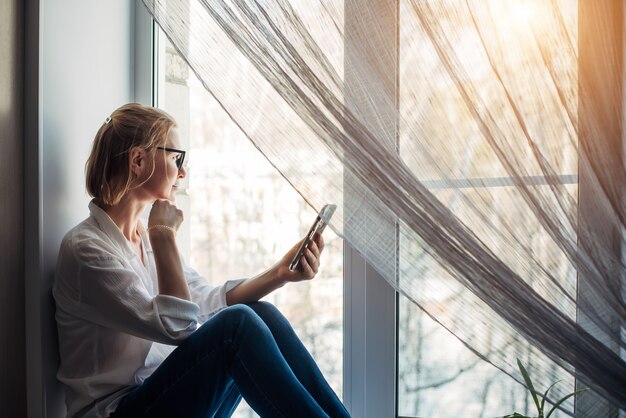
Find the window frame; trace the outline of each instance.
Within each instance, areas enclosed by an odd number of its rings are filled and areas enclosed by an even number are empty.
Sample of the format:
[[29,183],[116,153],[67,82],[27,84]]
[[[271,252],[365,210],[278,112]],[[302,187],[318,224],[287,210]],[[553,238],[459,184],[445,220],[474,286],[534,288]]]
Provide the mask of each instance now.
[[[394,288],[355,250],[344,243],[344,403],[354,417],[375,418],[397,416],[397,309],[398,295]],[[350,62],[350,40],[366,39],[359,47],[371,50],[372,64],[386,80],[395,98],[394,109],[386,114],[397,115],[399,82],[398,62],[399,58],[398,42],[399,0],[365,0],[370,4],[364,9],[360,0],[344,0],[344,29],[347,41],[344,45],[344,83],[347,106],[358,109],[361,115],[374,114],[373,120],[377,120],[379,106],[386,106],[381,103],[363,102],[359,97],[376,98],[371,89],[365,95],[358,91],[369,84],[363,82],[359,62]],[[386,128],[394,132],[395,144],[390,144],[398,153],[399,145],[397,116],[381,122]],[[385,241],[395,244],[397,260],[399,239],[397,223],[388,225]],[[344,191],[344,212],[351,210],[348,203],[356,193],[348,189]],[[372,32],[369,26],[375,20],[379,21],[378,31]],[[392,52],[387,54],[376,53],[379,48]],[[371,12],[370,19],[363,16],[364,11]],[[344,228],[349,231],[351,224],[345,221]],[[368,127],[375,132],[381,125]],[[349,218],[357,224],[356,216]],[[345,173],[344,178],[350,177],[350,173]]]
[[[593,149],[597,167],[605,167],[602,171],[579,164],[579,197],[578,201],[579,219],[593,226],[593,238],[603,250],[613,254],[617,258],[626,259],[626,249],[623,245],[626,235],[626,230],[617,223],[606,223],[603,214],[594,206],[596,181],[594,174],[599,177],[623,170],[626,159],[626,136],[624,132],[626,117],[624,110],[626,99],[624,84],[626,78],[624,58],[626,15],[626,6],[621,2],[587,2],[578,0],[578,31],[579,106],[578,110],[579,126],[579,148]],[[591,390],[575,397],[574,412],[577,417],[586,418],[623,416],[624,412]],[[592,294],[597,293],[584,274],[579,273],[577,285],[577,323],[588,332],[601,340],[610,348],[617,351],[620,343],[606,338],[606,334],[599,333],[593,322],[580,310],[581,294]],[[593,310],[612,326],[616,335],[623,340],[626,336],[623,331],[626,325],[623,319],[613,317],[600,305],[594,305]],[[626,274],[616,269],[612,274],[621,281],[622,297],[626,297]],[[586,387],[575,376],[577,390]],[[605,44],[618,46],[608,53]],[[617,109],[622,118],[614,118],[613,109]],[[585,95],[584,91],[594,91],[594,95]]]
[[133,89],[134,100],[139,103],[150,106],[155,106],[157,84],[157,74],[154,74],[153,67],[156,57],[156,51],[155,49],[158,44],[156,37],[158,32],[156,23],[152,18],[145,6],[140,2],[134,2],[134,35],[132,40],[134,57],[134,65],[131,71],[134,82]]

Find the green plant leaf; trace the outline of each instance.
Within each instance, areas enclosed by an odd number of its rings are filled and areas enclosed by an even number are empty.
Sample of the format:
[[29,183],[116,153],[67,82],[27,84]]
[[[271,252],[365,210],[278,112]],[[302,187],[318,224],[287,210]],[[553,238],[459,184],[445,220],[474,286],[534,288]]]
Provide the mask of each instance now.
[[550,416],[558,407],[560,405],[565,401],[571,397],[579,393],[589,390],[588,388],[585,388],[578,390],[566,396],[557,402],[552,408],[546,416],[545,418],[549,418]]
[[540,405],[537,395],[531,380],[526,370],[519,359],[517,359],[518,366],[526,384],[532,396],[534,402],[537,408],[538,413],[538,417],[543,417],[543,412]]
[[551,385],[548,388],[545,392],[542,398],[541,405],[541,411],[543,412],[544,410],[546,399],[549,392],[556,384],[562,381],[562,379],[555,382]]
[[529,416],[520,414],[516,412],[512,413],[514,414],[507,415],[502,418],[534,418]]

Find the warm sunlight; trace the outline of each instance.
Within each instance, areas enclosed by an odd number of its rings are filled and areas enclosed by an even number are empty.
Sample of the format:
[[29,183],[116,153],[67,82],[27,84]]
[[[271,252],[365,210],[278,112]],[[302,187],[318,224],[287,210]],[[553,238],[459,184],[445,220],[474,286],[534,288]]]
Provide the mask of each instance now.
[[503,32],[503,34],[512,38],[524,39],[524,43],[529,41],[533,33],[537,33],[538,29],[545,26],[538,21],[548,12],[549,5],[544,5],[539,3],[535,0],[508,0],[491,2],[492,18],[494,22]]
[[536,17],[536,11],[534,5],[529,1],[523,1],[516,1],[510,2],[509,11],[509,15],[513,23],[521,30],[529,28],[531,24],[531,20]]

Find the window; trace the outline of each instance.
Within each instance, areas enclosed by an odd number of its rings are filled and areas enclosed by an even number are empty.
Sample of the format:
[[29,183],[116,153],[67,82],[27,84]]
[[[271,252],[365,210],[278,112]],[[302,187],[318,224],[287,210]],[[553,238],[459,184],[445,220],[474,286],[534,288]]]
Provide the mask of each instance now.
[[[502,237],[481,234],[483,222],[493,222],[510,229],[549,268],[564,287],[573,289],[576,284],[576,272],[516,192],[510,179],[483,136],[444,67],[438,62],[428,37],[410,10],[412,2],[400,0],[399,40],[400,44],[400,85],[419,83],[423,98],[407,97],[399,96],[399,110],[403,121],[408,124],[436,118],[443,114],[448,115],[449,126],[433,125],[424,137],[433,139],[430,148],[439,166],[448,166],[450,177],[458,187],[432,177],[433,173],[424,161],[404,160],[414,172],[446,206],[503,260],[532,284],[533,271],[524,270],[516,258],[510,256],[509,247]],[[449,418],[462,416],[475,417],[493,417],[516,411],[532,411],[532,401],[525,388],[510,377],[474,354],[462,343],[405,297],[400,297],[398,308],[398,415],[409,417]],[[466,299],[469,291],[459,284],[421,249],[400,241],[400,252],[409,251],[422,259],[417,266],[399,266],[400,277],[421,277],[424,281],[449,282],[446,288],[455,290],[432,295],[433,305],[424,307],[443,322],[460,314],[450,311],[450,301]],[[560,109],[555,108],[552,114],[542,114],[529,122],[560,133],[564,141],[546,156],[572,196],[577,196],[577,149],[568,139],[568,127],[561,123]],[[466,75],[485,97],[498,96],[492,74],[481,59],[482,47],[475,37],[475,30],[469,21],[466,35],[460,41],[458,53],[465,62],[476,62]],[[486,10],[494,7],[502,24],[509,26],[509,31],[502,33],[522,37],[528,30],[522,19],[531,17],[510,4],[498,1],[483,3]],[[489,344],[480,348],[484,353],[512,345],[519,358],[527,364],[532,361],[532,352],[524,339],[504,341],[497,334],[481,339]],[[577,1],[560,5],[570,31],[576,29]],[[411,138],[406,138],[400,125],[400,154],[404,156],[420,154],[411,150]],[[490,219],[480,219],[470,205],[489,209]],[[533,180],[540,187],[550,187],[539,172]],[[481,324],[468,320],[462,326],[471,329],[481,328]],[[469,155],[475,162],[479,157],[482,164],[463,165]],[[521,51],[516,56],[520,68],[527,55]],[[574,378],[559,385],[573,390]],[[572,303],[568,314],[575,320],[577,310]],[[454,7],[451,2],[441,8]],[[516,43],[504,42],[513,48]],[[540,371],[549,375],[551,370]]]
[[[321,288],[306,287],[305,294],[311,301],[333,297],[332,319],[315,315],[316,323],[307,322],[299,306],[294,308],[289,302],[304,297],[285,288],[271,299],[288,314],[313,352],[335,389],[343,395],[354,417],[391,416],[390,409],[398,416],[450,417],[463,415],[487,417],[525,408],[524,403],[530,402],[524,389],[510,378],[477,358],[446,331],[404,298],[397,298],[392,289],[350,248],[346,248],[343,263],[341,242],[329,232],[325,235],[328,245],[324,261],[329,270]],[[281,256],[289,245],[302,235],[315,215],[287,186],[282,190],[282,182],[216,104],[202,89],[180,60],[162,44],[164,60],[160,60],[162,79],[158,103],[177,117],[184,137],[189,138],[190,171],[188,188],[178,199],[187,214],[187,234],[181,234],[188,260],[207,276],[219,280],[232,276],[253,274]],[[515,205],[509,187],[501,184],[479,187],[473,180],[507,179],[505,175],[487,161],[480,171],[457,176],[458,187],[438,188],[436,179],[428,178],[434,193],[446,202],[461,200],[490,202],[499,211],[510,215],[510,224],[517,219],[533,219],[523,213],[524,205]],[[395,68],[397,84],[424,81],[433,67],[410,65],[420,47],[414,24],[405,18],[412,15],[401,10],[408,2],[398,1],[398,15],[374,17],[390,20],[382,41],[392,44],[398,40]],[[577,151],[566,142],[559,152],[558,175],[574,197],[578,188]],[[465,151],[468,140],[473,145],[469,151],[480,152],[485,145],[472,125],[459,122],[448,136],[447,147]],[[538,225],[529,221],[515,226],[527,232],[528,245],[541,257],[552,258],[554,248]],[[437,91],[437,84],[425,85],[437,100],[433,105],[448,108],[451,115],[460,115],[459,99],[445,91]],[[404,274],[418,274],[426,280],[441,281],[450,279],[433,264],[426,264],[424,271],[403,272],[403,265],[398,266],[398,279]],[[577,278],[564,260],[552,266],[567,286]],[[350,12],[359,2],[347,0],[345,6],[346,31],[358,24]],[[472,226],[471,212],[459,204],[454,207],[456,215]],[[328,337],[308,339],[307,334],[316,325],[328,331]],[[437,299],[462,298],[464,290],[438,295]],[[404,118],[411,119],[399,92],[398,107]],[[402,126],[398,126],[398,152],[407,146],[402,137]],[[346,80],[347,89],[358,88],[358,80]],[[506,259],[506,253],[497,250],[499,242],[492,240],[496,253]],[[399,252],[410,249],[400,240],[396,245]],[[522,358],[528,347],[519,343],[519,351]],[[321,352],[335,349],[327,361]],[[344,295],[345,304],[340,304],[344,279],[346,284]],[[276,226],[286,234],[278,234],[267,226]],[[405,47],[408,40],[416,45],[415,51]],[[571,13],[576,14],[576,2],[570,2]],[[449,312],[438,312],[438,317],[445,317]],[[391,380],[387,379],[389,369],[394,373]],[[477,66],[475,77],[481,76]],[[396,332],[389,332],[389,323]],[[342,334],[345,342],[342,355]],[[410,73],[417,69],[425,73]]]
[[[179,234],[180,247],[188,263],[216,285],[230,278],[249,277],[263,271],[281,258],[307,231],[317,214],[269,163],[232,121],[216,100],[207,92],[166,39],[160,36],[158,105],[176,118],[182,138],[186,138],[188,172],[183,191],[177,197],[177,204],[184,209],[186,219]],[[314,280],[285,286],[267,297],[290,321],[333,388],[341,398],[343,387],[343,242],[329,227],[324,233],[325,247],[320,271]],[[235,415],[240,418],[256,416],[243,400]]]

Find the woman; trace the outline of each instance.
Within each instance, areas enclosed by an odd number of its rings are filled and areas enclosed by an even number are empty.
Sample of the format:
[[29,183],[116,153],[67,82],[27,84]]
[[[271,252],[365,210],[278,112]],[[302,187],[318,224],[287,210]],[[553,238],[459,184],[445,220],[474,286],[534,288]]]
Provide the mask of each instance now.
[[[162,110],[129,103],[116,110],[98,131],[86,167],[87,189],[92,198],[89,217],[70,231],[61,244],[53,293],[56,303],[61,363],[57,376],[65,385],[69,417],[230,417],[242,397],[263,417],[347,417],[347,412],[286,320],[272,305],[258,300],[286,283],[312,279],[317,272],[324,244],[321,235],[311,242],[296,272],[289,271],[288,266],[297,249],[297,244],[272,268],[251,279],[229,281],[218,287],[212,287],[194,271],[182,265],[175,237],[184,215],[173,203],[173,195],[185,173],[183,152],[174,120]],[[148,205],[152,205],[146,229],[142,224],[140,216]]]

